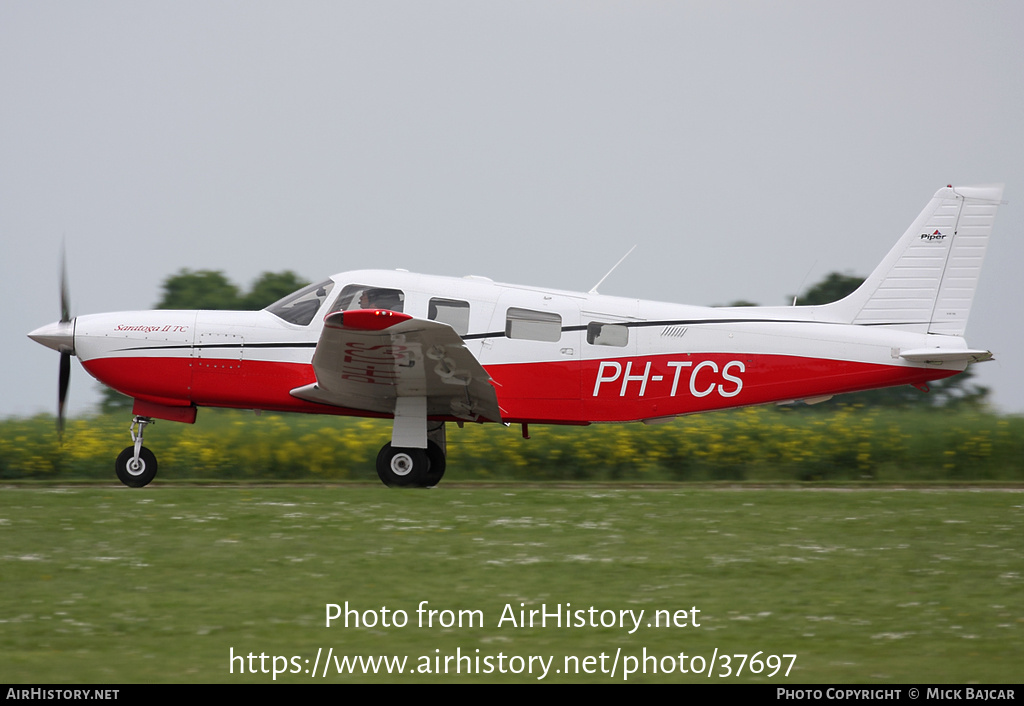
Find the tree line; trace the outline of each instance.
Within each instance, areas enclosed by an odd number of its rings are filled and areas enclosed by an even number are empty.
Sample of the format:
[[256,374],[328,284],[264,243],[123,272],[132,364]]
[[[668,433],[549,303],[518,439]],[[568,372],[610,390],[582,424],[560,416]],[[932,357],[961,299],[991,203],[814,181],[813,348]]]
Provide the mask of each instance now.
[[162,287],[163,294],[155,308],[164,309],[255,310],[259,310],[310,283],[291,271],[275,272],[264,272],[256,279],[248,291],[244,291],[228,279],[222,271],[183,269],[164,280]]

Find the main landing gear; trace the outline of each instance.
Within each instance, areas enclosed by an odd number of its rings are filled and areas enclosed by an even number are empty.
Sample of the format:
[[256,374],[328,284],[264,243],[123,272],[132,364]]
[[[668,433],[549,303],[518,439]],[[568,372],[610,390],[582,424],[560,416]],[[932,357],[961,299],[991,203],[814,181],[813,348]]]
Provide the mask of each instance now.
[[436,428],[427,430],[427,448],[396,447],[390,442],[384,445],[377,456],[376,465],[378,476],[383,483],[390,487],[432,487],[438,484],[444,475],[446,465],[445,442],[445,425],[441,422]]
[[133,445],[126,448],[120,453],[115,463],[115,467],[118,478],[125,485],[131,487],[143,487],[152,481],[156,474],[158,468],[156,458],[152,451],[142,445],[144,427],[154,421],[150,418],[135,415],[129,430],[131,434]]

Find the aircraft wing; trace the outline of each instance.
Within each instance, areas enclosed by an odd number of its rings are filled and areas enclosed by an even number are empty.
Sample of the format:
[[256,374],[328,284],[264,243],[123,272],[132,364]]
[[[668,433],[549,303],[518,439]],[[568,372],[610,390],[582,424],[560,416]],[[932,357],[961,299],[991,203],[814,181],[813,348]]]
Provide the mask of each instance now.
[[317,382],[291,391],[292,395],[301,399],[330,405],[389,414],[395,413],[399,397],[427,398],[427,416],[451,416],[471,421],[487,420],[499,422],[501,417],[496,394],[489,375],[451,326],[439,322],[414,318],[406,314],[385,310],[335,311],[327,317],[312,359]]

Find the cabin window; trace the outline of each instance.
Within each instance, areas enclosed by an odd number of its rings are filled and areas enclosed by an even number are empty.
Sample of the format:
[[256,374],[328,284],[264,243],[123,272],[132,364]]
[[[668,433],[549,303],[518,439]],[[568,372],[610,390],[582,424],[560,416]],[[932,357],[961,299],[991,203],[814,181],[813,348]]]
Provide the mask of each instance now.
[[467,334],[469,329],[469,303],[465,301],[439,298],[431,298],[429,302],[428,319],[438,321],[449,325],[461,336]]
[[625,347],[628,342],[628,328],[620,324],[615,324],[595,322],[590,322],[587,327],[587,342],[594,345],[600,345],[621,347]]
[[297,325],[304,326],[310,323],[323,304],[334,285],[334,281],[329,280],[305,287],[283,298],[267,307],[266,310],[287,322]]
[[330,312],[364,309],[385,309],[401,313],[404,311],[404,303],[405,295],[401,290],[369,286],[369,285],[352,284],[345,286],[332,307]]
[[505,333],[506,337],[513,339],[523,339],[556,342],[561,338],[561,318],[558,314],[515,308],[508,308],[507,313]]

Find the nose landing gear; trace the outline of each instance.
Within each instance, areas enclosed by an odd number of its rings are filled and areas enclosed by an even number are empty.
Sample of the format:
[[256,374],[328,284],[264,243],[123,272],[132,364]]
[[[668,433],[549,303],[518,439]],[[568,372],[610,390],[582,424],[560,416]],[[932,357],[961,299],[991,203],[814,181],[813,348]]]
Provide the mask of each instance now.
[[152,481],[157,472],[157,463],[156,458],[152,451],[142,445],[145,426],[155,421],[151,418],[139,416],[135,416],[129,429],[134,445],[125,448],[119,455],[115,463],[115,467],[118,478],[125,485],[131,487],[143,487]]

